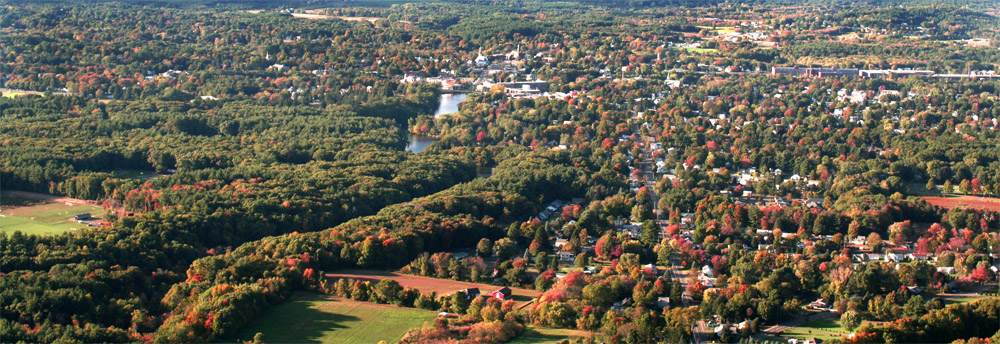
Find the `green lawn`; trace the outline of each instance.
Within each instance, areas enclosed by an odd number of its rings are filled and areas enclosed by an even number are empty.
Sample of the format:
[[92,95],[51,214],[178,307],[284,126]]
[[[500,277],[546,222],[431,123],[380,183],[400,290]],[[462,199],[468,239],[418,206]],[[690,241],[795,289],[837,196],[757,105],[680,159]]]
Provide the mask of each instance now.
[[582,338],[582,331],[562,329],[555,329],[542,327],[528,326],[522,334],[511,341],[507,344],[535,344],[558,343],[564,340],[567,340],[571,342],[578,338]]
[[851,332],[842,329],[839,318],[830,318],[811,321],[798,327],[792,328],[781,333],[780,338],[780,342],[786,342],[787,339],[794,338],[802,339],[817,338],[825,341],[838,338],[842,338]]
[[258,331],[263,334],[264,341],[270,343],[377,343],[382,340],[393,343],[401,339],[407,330],[420,327],[437,316],[435,312],[410,308],[403,308],[386,305],[338,299],[316,294],[302,294],[293,297],[291,300],[270,310],[249,325],[234,338],[238,340],[251,340]]
[[71,219],[75,214],[88,213],[95,217],[102,217],[105,211],[100,207],[87,204],[69,205],[62,203],[44,203],[35,205],[7,208],[0,211],[0,232],[9,232],[20,231],[26,234],[45,235],[53,235],[77,229],[87,228],[87,224],[81,224]]
[[984,296],[970,296],[948,297],[944,297],[943,299],[946,305],[956,304],[961,303],[970,303],[974,301],[982,299],[992,297],[988,296],[982,295]]
[[28,93],[17,91],[5,91],[7,92],[2,92],[2,96],[8,98],[13,98],[17,96],[26,94]]

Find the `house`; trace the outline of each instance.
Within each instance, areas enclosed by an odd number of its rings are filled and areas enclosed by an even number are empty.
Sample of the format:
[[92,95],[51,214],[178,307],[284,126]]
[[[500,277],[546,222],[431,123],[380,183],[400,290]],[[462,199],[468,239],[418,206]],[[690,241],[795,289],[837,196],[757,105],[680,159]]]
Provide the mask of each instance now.
[[624,310],[624,309],[628,304],[629,298],[625,298],[620,301],[614,302],[610,308],[611,310],[615,311],[619,311]]
[[558,238],[555,241],[554,247],[558,249],[558,248],[562,248],[564,246],[568,243],[568,239]]
[[491,297],[501,300],[506,300],[512,297],[512,290],[507,287],[503,287],[499,289],[491,293],[490,296]]
[[751,324],[749,320],[744,320],[736,325],[736,329],[739,331],[742,331],[747,329],[750,325]]
[[76,221],[84,221],[92,219],[92,217],[90,213],[81,213],[83,214],[79,214],[72,217]]
[[851,242],[849,243],[859,246],[864,245],[866,242],[866,236],[858,236],[849,241]]
[[955,268],[953,267],[937,267],[937,272],[941,272],[947,274],[955,274]]
[[820,298],[807,305],[811,308],[817,309],[822,308],[826,308],[830,305],[828,303],[824,298]]
[[616,228],[617,231],[626,233],[633,238],[638,238],[641,234],[641,223],[633,222],[629,224],[623,224]]
[[560,251],[556,253],[557,256],[560,261],[569,262],[573,262],[575,259],[575,257],[571,252],[567,251]]
[[668,297],[658,297],[656,304],[657,307],[662,309],[670,307],[670,298]]
[[887,254],[886,252],[885,258],[887,262],[900,262],[905,261],[907,254],[900,251],[894,250],[890,250]]
[[702,268],[702,274],[708,277],[712,277],[713,275],[713,268],[708,265],[704,265]]
[[468,300],[472,300],[480,296],[481,292],[478,288],[470,288],[463,290],[467,296]]

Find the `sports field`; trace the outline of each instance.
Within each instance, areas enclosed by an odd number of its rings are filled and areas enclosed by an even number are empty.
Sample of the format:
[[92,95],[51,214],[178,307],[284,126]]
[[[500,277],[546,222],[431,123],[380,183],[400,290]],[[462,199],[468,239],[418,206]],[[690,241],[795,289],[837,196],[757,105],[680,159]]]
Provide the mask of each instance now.
[[16,192],[4,192],[0,202],[0,232],[9,232],[20,231],[26,234],[45,235],[52,235],[74,230],[87,228],[87,224],[78,223],[71,218],[76,214],[89,213],[94,217],[101,218],[105,212],[101,207],[89,204],[85,201],[44,195]]
[[427,322],[432,320],[438,315],[431,311],[347,300],[321,295],[304,293],[295,295],[287,302],[269,310],[237,335],[233,340],[245,341],[252,340],[256,333],[261,332],[266,343],[376,343],[383,341],[394,343],[401,339],[407,330],[421,327]]

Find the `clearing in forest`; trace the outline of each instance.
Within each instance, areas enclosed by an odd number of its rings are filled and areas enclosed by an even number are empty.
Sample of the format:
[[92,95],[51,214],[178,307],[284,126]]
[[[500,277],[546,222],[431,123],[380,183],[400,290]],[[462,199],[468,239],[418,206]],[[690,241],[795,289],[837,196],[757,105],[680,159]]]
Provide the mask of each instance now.
[[[26,234],[45,235],[53,235],[75,230],[88,228],[90,223],[96,225],[101,223],[105,212],[101,207],[82,200],[34,193],[15,191],[4,191],[0,196],[0,232],[9,232],[20,231]],[[75,221],[73,216],[89,213],[92,218],[82,223]]]

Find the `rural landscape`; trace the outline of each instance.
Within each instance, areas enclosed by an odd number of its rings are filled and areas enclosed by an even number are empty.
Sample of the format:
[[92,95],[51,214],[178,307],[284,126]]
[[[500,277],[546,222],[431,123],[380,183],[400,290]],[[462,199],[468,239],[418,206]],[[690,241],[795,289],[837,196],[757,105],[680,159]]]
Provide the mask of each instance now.
[[895,343],[1000,344],[1000,2],[980,0],[259,0],[0,0],[0,343],[768,343],[772,344]]

